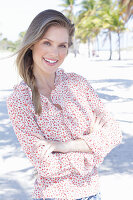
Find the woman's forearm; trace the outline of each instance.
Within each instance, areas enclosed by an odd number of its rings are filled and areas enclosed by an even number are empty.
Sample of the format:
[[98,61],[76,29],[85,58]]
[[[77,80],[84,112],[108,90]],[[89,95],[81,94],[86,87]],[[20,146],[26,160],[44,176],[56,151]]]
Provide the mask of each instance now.
[[67,152],[83,152],[87,153],[92,152],[88,145],[87,144],[83,139],[77,139],[75,140],[71,140],[66,143],[66,148]]
[[57,144],[56,142],[56,147],[54,151],[55,152],[67,153],[70,152],[80,152],[89,153],[93,152],[91,150],[85,141],[81,139],[78,139],[74,140],[70,140],[66,142],[62,143],[58,142]]
[[70,140],[66,142],[53,141],[49,141],[45,139],[44,138],[43,136],[39,135],[40,136],[33,134],[31,135],[34,135],[40,139],[39,143],[37,145],[36,143],[36,148],[39,144],[40,147],[41,144],[47,146],[48,146],[50,143],[52,147],[53,145],[53,150],[54,148],[53,152],[65,153],[72,152],[83,152],[87,153],[90,152],[90,153],[92,152],[88,145],[87,144],[83,139]]

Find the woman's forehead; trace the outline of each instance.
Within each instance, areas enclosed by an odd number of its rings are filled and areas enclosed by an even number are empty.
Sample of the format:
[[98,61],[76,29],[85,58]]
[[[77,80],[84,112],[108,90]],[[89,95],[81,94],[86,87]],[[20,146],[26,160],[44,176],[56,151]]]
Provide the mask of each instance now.
[[69,34],[67,28],[59,26],[51,26],[51,28],[50,26],[44,35],[43,35],[42,39],[48,39],[52,41],[59,40],[61,43],[61,41],[64,42],[68,42]]

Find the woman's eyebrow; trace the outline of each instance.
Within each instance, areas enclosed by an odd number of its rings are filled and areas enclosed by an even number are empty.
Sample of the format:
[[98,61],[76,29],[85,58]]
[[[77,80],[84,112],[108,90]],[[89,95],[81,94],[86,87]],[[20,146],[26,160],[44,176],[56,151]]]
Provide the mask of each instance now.
[[[48,38],[42,38],[42,40],[47,40],[51,42],[55,42],[54,41]],[[64,41],[65,42],[60,42],[60,44],[68,44],[68,42]]]

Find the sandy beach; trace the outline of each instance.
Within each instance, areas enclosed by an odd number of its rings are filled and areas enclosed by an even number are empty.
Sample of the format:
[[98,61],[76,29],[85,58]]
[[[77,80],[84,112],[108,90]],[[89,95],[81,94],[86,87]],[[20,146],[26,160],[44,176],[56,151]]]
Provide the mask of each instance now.
[[[111,112],[115,119],[119,121],[123,136],[122,143],[110,152],[107,156],[99,169],[100,177],[102,200],[119,200],[132,199],[133,175],[133,103],[133,60],[126,60],[119,61],[115,60],[111,61],[102,61],[98,58],[97,61],[91,60],[86,56],[79,55],[75,58],[71,53],[61,67],[68,72],[75,72],[82,75],[87,78],[105,105],[107,109]],[[20,80],[14,63],[15,57],[0,60],[0,200],[31,200],[31,195],[34,182],[33,171],[33,167],[22,151],[15,135],[9,119],[6,104],[6,99],[11,93],[15,84],[19,83]],[[8,55],[8,53],[0,53],[1,58]]]

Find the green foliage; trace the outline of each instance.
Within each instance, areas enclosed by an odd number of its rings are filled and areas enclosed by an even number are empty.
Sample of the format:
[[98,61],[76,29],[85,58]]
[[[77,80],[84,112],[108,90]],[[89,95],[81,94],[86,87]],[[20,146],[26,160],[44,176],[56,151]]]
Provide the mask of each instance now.
[[64,8],[64,10],[62,11],[73,23],[74,21],[74,17],[75,19],[74,15],[74,11],[73,10],[75,5],[76,7],[76,0],[62,0],[62,3],[58,5]]
[[119,5],[121,12],[121,16],[122,18],[125,22],[126,24],[133,16],[133,0],[119,0]]
[[103,29],[108,29],[109,31],[116,32],[121,32],[125,30],[125,24],[122,18],[121,17],[121,11],[117,3],[115,2],[113,3],[112,4],[110,0],[110,4],[105,4],[102,9],[101,11],[100,9],[99,15],[103,22]]
[[[18,40],[17,40],[14,42],[11,41],[6,38],[4,38],[0,40],[0,50],[8,50],[13,52],[18,50],[16,49],[20,48],[19,47],[22,40],[24,36],[25,32],[21,32],[20,31],[19,36]],[[0,37],[2,37],[2,33],[1,32]]]
[[92,38],[92,39],[96,37],[100,31],[102,27],[102,22],[100,18],[98,17],[99,3],[98,1],[94,0],[85,0],[81,2],[82,7],[82,11],[80,13],[78,18],[78,22],[76,28],[76,37],[80,39],[83,42],[85,42],[89,39],[87,38]]
[[118,1],[108,0],[84,0],[81,2],[82,8],[82,9],[78,17],[78,21],[76,29],[76,35],[82,42],[86,42],[88,38],[96,38],[100,31],[104,29],[118,33],[119,33],[125,30],[125,24],[122,18],[121,17],[121,10],[119,6]]
[[[120,1],[114,0],[82,0],[80,4],[76,5],[76,0],[61,0],[62,3],[60,5],[63,9],[62,13],[63,12],[75,25],[76,29],[76,34],[75,32],[76,39],[78,39],[82,42],[86,42],[89,40],[88,39],[93,41],[102,30],[106,30],[106,33],[110,34],[112,32],[117,33],[120,37],[120,33],[124,31],[126,29],[125,25],[130,18],[133,14],[132,7],[133,9],[133,0],[118,0]],[[25,32],[21,32],[19,35],[18,39],[14,42],[10,41],[6,38],[1,39],[3,36],[1,32],[0,34],[0,49],[7,49],[12,51],[16,51],[18,48],[24,36]],[[74,10],[75,6],[80,6],[81,8],[79,12],[75,13],[74,14]]]
[[[80,4],[81,8],[81,9],[78,13],[74,19],[74,16],[73,11],[76,1],[73,1],[63,0],[63,4],[60,5],[65,8],[64,9],[64,14],[70,19],[75,22],[76,28],[76,34],[75,32],[76,39],[78,39],[82,42],[88,42],[86,41],[93,43],[93,42],[97,37],[97,36],[101,31],[105,30],[105,31],[110,42],[110,59],[111,57],[112,51],[111,32],[115,32],[118,36],[119,55],[120,53],[120,33],[126,30],[125,26],[127,17],[127,15],[129,19],[133,13],[132,11],[133,1],[133,0],[118,0],[120,1],[114,0],[82,0]],[[131,11],[129,15],[129,10]],[[126,18],[124,19],[125,14]],[[119,57],[120,59],[120,54]]]

